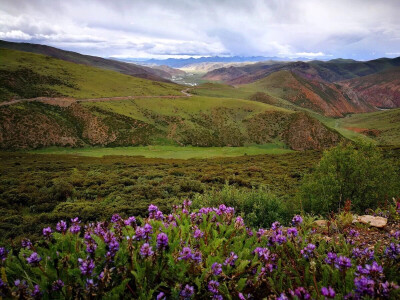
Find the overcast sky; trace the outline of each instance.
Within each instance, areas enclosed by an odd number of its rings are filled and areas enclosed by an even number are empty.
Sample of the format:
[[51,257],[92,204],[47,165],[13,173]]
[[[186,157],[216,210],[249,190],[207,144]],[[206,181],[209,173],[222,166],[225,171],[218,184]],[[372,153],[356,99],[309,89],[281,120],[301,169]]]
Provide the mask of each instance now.
[[11,41],[20,41],[45,44],[82,53],[108,57],[149,57],[164,58],[171,57],[228,55],[327,58],[341,57],[345,58],[364,59],[400,56],[400,0],[145,0],[113,0],[109,1],[93,0],[0,0],[0,39]]

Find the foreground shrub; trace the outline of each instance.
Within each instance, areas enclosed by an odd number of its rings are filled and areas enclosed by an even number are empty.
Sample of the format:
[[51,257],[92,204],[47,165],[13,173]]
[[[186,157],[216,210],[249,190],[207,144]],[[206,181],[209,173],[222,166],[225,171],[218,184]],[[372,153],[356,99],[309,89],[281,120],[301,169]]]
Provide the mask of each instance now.
[[400,264],[400,234],[395,235],[389,247],[381,250],[377,244],[375,250],[365,249],[348,239],[340,238],[334,242],[328,242],[319,235],[302,227],[303,220],[302,216],[295,216],[292,221],[293,227],[284,228],[276,221],[270,230],[260,229],[256,232],[246,227],[241,217],[235,217],[233,208],[221,205],[217,208],[202,208],[190,213],[190,202],[186,201],[182,206],[174,208],[174,214],[164,215],[155,205],[149,205],[149,218],[143,219],[131,217],[125,220],[115,214],[110,222],[82,225],[78,218],[71,219],[69,226],[62,220],[53,228],[43,228],[43,241],[35,245],[28,240],[22,240],[22,249],[18,252],[14,249],[0,248],[1,277],[0,292],[2,297],[21,299],[119,299],[123,298],[146,299],[258,299],[266,298],[293,299],[314,299],[341,298],[355,299],[379,297],[396,299],[399,295],[397,283]]
[[278,221],[284,224],[288,224],[293,213],[287,207],[284,200],[272,193],[266,187],[255,188],[248,190],[239,189],[226,183],[221,190],[214,189],[203,194],[197,194],[193,200],[193,207],[198,208],[203,206],[216,207],[223,204],[234,208],[236,212],[246,219],[247,224],[253,227],[270,227],[273,222]]
[[358,213],[364,213],[366,209],[374,209],[384,202],[390,200],[400,192],[398,183],[399,177],[390,161],[385,159],[377,148],[371,145],[359,144],[361,145],[340,145],[324,153],[323,157],[313,173],[304,177],[299,193],[305,211],[326,215],[331,212],[336,212],[341,210],[347,200],[351,201],[353,210]]

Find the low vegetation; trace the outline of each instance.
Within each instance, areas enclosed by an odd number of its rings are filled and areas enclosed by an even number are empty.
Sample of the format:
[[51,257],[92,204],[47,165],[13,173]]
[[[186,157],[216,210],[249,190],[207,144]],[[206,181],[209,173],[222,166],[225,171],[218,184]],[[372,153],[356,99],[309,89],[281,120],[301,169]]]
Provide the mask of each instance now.
[[369,299],[373,298],[396,299],[400,296],[398,270],[400,266],[400,247],[399,232],[393,234],[390,245],[377,245],[372,249],[366,248],[355,239],[359,234],[358,230],[352,229],[345,235],[341,234],[334,240],[327,240],[298,214],[292,218],[292,227],[283,228],[278,221],[273,223],[270,230],[246,227],[246,220],[236,215],[234,208],[223,205],[216,207],[204,207],[194,210],[189,207],[191,203],[187,199],[182,205],[174,207],[172,214],[166,215],[154,205],[149,205],[147,218],[123,218],[117,214],[112,216],[111,221],[84,224],[77,218],[72,218],[70,222],[61,220],[54,226],[43,228],[43,239],[34,245],[28,238],[22,241],[22,248],[19,252],[8,247],[0,247],[0,260],[2,275],[0,282],[0,295],[17,299],[119,299],[124,298],[147,299],[257,299],[265,298],[294,299]]

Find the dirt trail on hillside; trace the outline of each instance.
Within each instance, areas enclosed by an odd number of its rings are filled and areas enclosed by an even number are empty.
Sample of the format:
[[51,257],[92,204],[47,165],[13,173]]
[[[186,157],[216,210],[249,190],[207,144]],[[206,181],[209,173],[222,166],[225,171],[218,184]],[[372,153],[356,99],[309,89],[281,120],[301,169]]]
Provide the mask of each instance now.
[[129,100],[143,98],[167,98],[171,99],[180,98],[185,98],[193,96],[188,92],[191,88],[188,88],[180,91],[184,95],[180,95],[146,96],[125,96],[115,97],[93,98],[84,99],[66,98],[59,98],[41,97],[26,99],[18,99],[0,103],[0,107],[3,106],[7,106],[24,102],[34,102],[34,101],[46,103],[52,105],[57,105],[63,107],[67,107],[74,103],[87,102],[95,102],[110,101]]

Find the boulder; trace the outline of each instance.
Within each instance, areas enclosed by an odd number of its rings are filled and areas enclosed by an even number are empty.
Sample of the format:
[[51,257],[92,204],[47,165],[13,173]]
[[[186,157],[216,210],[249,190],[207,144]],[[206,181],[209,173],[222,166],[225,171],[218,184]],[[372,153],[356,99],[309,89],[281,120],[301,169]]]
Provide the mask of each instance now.
[[372,226],[378,228],[384,228],[387,224],[387,218],[376,216],[366,215],[362,215],[364,216],[359,216],[357,219],[358,222]]

